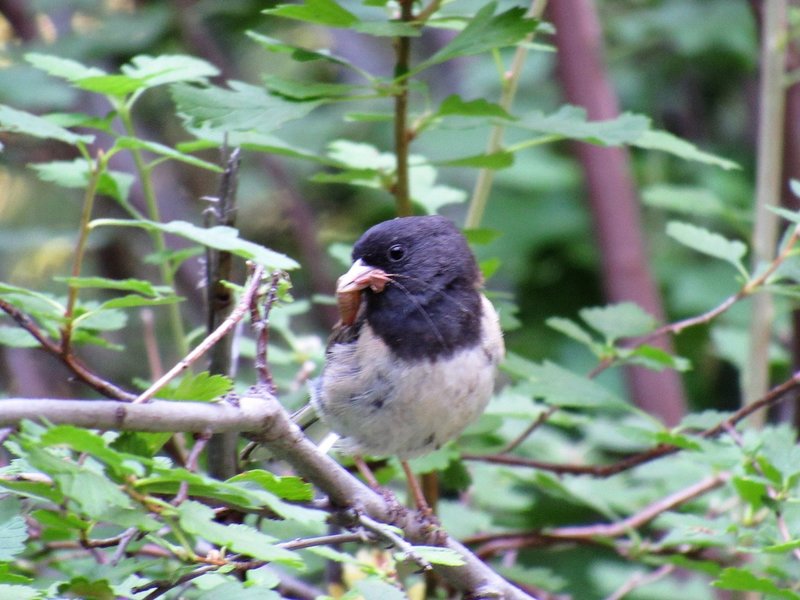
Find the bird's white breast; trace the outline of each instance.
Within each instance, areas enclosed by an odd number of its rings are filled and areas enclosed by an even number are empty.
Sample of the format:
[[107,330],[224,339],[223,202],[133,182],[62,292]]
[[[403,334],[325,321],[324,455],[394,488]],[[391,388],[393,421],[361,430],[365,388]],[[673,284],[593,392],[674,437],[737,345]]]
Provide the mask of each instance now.
[[396,455],[404,459],[428,453],[457,436],[483,412],[493,391],[496,368],[504,353],[503,339],[496,312],[487,299],[482,297],[482,336],[479,345],[457,351],[449,357],[431,361],[426,358],[414,361],[399,360],[366,323],[363,327],[357,343],[344,344],[333,347],[325,371],[312,390],[312,402],[323,420],[337,433],[343,436],[341,447],[345,452],[377,456]]

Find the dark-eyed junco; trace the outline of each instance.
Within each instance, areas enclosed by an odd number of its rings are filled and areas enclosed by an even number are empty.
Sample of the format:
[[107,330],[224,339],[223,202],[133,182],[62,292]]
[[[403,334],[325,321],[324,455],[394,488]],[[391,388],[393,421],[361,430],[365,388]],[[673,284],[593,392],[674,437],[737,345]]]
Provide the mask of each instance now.
[[396,218],[371,227],[354,245],[352,268],[340,278],[337,287],[341,321],[330,337],[323,374],[311,384],[311,403],[323,422],[341,437],[337,446],[349,455],[398,456],[402,461],[431,452],[457,436],[482,414],[493,391],[496,368],[505,352],[498,316],[490,302],[481,293],[482,278],[475,259],[464,237],[448,219],[438,216]]

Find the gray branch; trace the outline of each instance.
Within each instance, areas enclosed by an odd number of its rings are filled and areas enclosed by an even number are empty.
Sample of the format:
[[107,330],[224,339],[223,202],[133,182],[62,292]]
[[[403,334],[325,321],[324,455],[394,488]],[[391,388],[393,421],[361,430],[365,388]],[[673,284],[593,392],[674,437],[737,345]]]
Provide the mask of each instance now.
[[360,482],[331,458],[319,450],[292,421],[274,397],[243,396],[234,403],[223,402],[207,403],[172,401],[156,401],[138,404],[100,400],[12,399],[0,400],[0,427],[15,426],[24,419],[108,430],[158,432],[237,432],[248,433],[264,445],[278,458],[287,461],[302,476],[313,483],[328,496],[334,506],[354,510],[380,522],[400,527],[411,544],[437,544],[457,552],[465,563],[457,567],[436,565],[435,569],[450,585],[474,598],[506,598],[510,600],[536,600],[502,578],[465,547],[441,531],[432,532],[430,524],[413,513],[395,506]]

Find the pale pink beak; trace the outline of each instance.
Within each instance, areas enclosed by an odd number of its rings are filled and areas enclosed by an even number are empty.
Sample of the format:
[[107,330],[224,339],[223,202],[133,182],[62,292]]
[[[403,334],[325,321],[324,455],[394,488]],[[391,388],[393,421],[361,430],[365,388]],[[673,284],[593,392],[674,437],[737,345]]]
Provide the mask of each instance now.
[[349,271],[340,277],[337,282],[336,295],[341,320],[344,325],[352,325],[356,318],[360,304],[361,292],[368,287],[374,292],[378,293],[382,292],[390,278],[383,270],[366,264],[359,258],[354,262]]

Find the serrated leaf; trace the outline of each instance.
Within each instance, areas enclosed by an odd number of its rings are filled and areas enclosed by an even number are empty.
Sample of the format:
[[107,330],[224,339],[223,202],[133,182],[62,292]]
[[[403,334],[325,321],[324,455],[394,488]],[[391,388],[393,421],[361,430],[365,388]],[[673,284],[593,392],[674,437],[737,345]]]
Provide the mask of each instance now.
[[516,376],[527,380],[533,395],[541,398],[549,404],[562,407],[619,409],[630,410],[630,406],[611,391],[594,381],[580,376],[549,361],[540,364],[529,361],[515,354],[509,354],[502,367]]
[[769,499],[769,491],[767,483],[764,481],[744,476],[737,476],[732,478],[732,483],[734,488],[742,499],[749,504],[755,509],[761,508],[764,504],[765,499]]
[[25,60],[34,67],[43,71],[50,75],[60,77],[69,81],[74,81],[85,78],[105,75],[107,73],[101,69],[94,67],[88,67],[74,60],[47,54],[30,52],[24,55]]
[[344,8],[334,0],[307,0],[302,4],[285,4],[262,11],[266,14],[334,27],[341,28],[349,27],[360,21],[355,15]]
[[73,84],[77,87],[92,92],[109,96],[124,97],[142,88],[146,87],[144,82],[121,74],[107,74],[73,80]]
[[120,137],[115,142],[115,146],[128,149],[143,149],[163,157],[199,167],[212,172],[221,173],[225,170],[220,166],[179,151],[168,146],[154,142],[147,141],[136,138],[124,137]]
[[737,163],[700,150],[695,145],[668,132],[659,130],[648,130],[631,143],[639,148],[663,151],[687,160],[713,165],[726,170],[739,169],[740,167]]
[[497,2],[492,1],[481,8],[461,31],[445,46],[428,59],[424,61],[412,70],[412,74],[457,57],[473,55],[503,47],[514,45],[523,40],[529,34],[534,33],[539,21],[525,17],[525,8],[515,7],[495,15]]
[[319,82],[306,82],[282,77],[275,75],[268,75],[264,77],[264,85],[273,93],[299,101],[334,99],[340,99],[359,92],[363,93],[368,87],[350,84]]
[[86,453],[101,461],[110,467],[112,471],[122,477],[126,475],[141,475],[142,467],[126,460],[126,458],[113,449],[109,447],[101,436],[91,431],[70,425],[58,425],[50,428],[39,437],[39,444],[46,447],[53,446],[65,446],[77,452]]
[[658,184],[646,188],[642,194],[642,200],[646,205],[657,208],[692,215],[708,216],[713,215],[722,215],[725,211],[725,207],[722,201],[713,191],[699,187]]
[[447,97],[440,105],[436,114],[443,116],[484,117],[493,117],[508,120],[514,120],[515,118],[499,105],[488,101],[484,99],[464,100],[459,96],[454,94]]
[[723,570],[718,579],[711,584],[719,588],[740,591],[749,591],[775,595],[779,597],[794,600],[800,600],[800,595],[786,588],[779,588],[772,580],[762,577],[760,577],[746,569],[740,568],[730,567]]
[[252,131],[262,133],[269,133],[277,129],[286,122],[304,117],[320,103],[314,101],[302,102],[293,102],[277,96],[268,94],[263,88],[238,81],[228,81],[228,89],[215,86],[202,87],[185,84],[175,84],[170,87],[171,93],[179,114],[184,120],[187,127],[197,128],[202,126],[231,131]]
[[275,546],[276,539],[261,532],[247,525],[239,524],[232,524],[224,525],[216,522],[214,511],[209,507],[194,501],[186,501],[177,508],[181,527],[186,531],[237,553],[242,553],[257,559],[278,563],[295,568],[304,568],[304,562],[301,557],[294,552]]
[[324,154],[318,152],[292,145],[272,135],[251,131],[227,131],[224,127],[216,129],[208,126],[195,127],[185,126],[188,132],[199,139],[195,141],[182,143],[177,146],[181,151],[188,152],[217,148],[226,143],[231,147],[240,147],[246,150],[269,153],[301,159],[320,164],[333,164]]
[[560,317],[551,317],[546,320],[546,324],[553,329],[591,348],[595,343],[590,333],[585,330],[572,320]]
[[600,307],[583,308],[579,312],[580,317],[591,327],[603,335],[608,343],[612,343],[620,338],[640,336],[653,330],[656,325],[656,319],[636,304],[631,302],[623,302]]
[[159,394],[160,398],[172,400],[187,400],[201,402],[210,402],[230,392],[233,388],[233,381],[228,377],[218,374],[211,374],[207,370],[196,374],[188,372],[180,381],[176,387],[164,390]]
[[260,469],[254,469],[237,475],[227,480],[228,483],[235,483],[237,484],[249,482],[286,500],[301,502],[307,502],[313,500],[313,487],[308,483],[298,477],[292,476],[278,476],[268,471]]
[[475,229],[467,229],[462,232],[470,244],[483,245],[487,245],[496,239],[502,236],[503,232],[495,229],[487,228],[479,228]]
[[747,270],[741,260],[747,252],[746,244],[738,240],[729,240],[721,235],[710,231],[704,228],[688,223],[673,221],[668,223],[666,231],[669,236],[688,247],[700,252],[726,261],[733,265],[744,277],[748,277]]
[[348,28],[354,31],[361,33],[378,37],[419,37],[421,34],[420,29],[411,24],[398,21],[359,21]]
[[680,371],[687,371],[691,369],[691,362],[685,358],[673,355],[663,349],[650,345],[644,344],[632,349],[618,349],[620,356],[629,364],[637,364],[655,370],[661,370],[668,368]]
[[506,151],[497,151],[492,153],[475,155],[453,159],[435,161],[435,165],[439,166],[456,167],[483,168],[498,170],[508,168],[514,164],[514,153]]
[[150,230],[156,230],[179,236],[205,246],[226,251],[246,259],[251,260],[270,269],[290,270],[299,267],[298,263],[289,257],[238,237],[240,233],[234,227],[218,226],[210,228],[203,228],[184,221],[173,221],[166,223],[161,223],[145,220],[98,219],[91,223],[92,227],[110,226],[125,227],[135,227]]
[[564,138],[578,140],[605,146],[617,146],[633,142],[641,137],[650,127],[650,119],[644,116],[630,113],[624,113],[613,119],[598,121],[588,121],[585,108],[565,104],[554,113],[547,115],[538,111],[515,123],[516,126],[546,134],[554,135]]
[[357,581],[353,587],[358,594],[358,597],[367,600],[408,600],[408,596],[401,590],[395,586],[377,577],[373,576]]
[[169,291],[168,288],[156,289],[150,281],[131,278],[122,280],[113,279],[101,277],[56,277],[54,280],[66,283],[68,286],[81,289],[93,288],[94,289],[105,289],[135,292],[144,296],[157,297],[164,291]]
[[114,309],[133,308],[147,306],[157,306],[175,304],[183,301],[185,298],[178,296],[165,296],[153,298],[144,297],[136,294],[132,294],[116,298],[106,301],[99,305],[98,310],[108,311]]
[[0,600],[35,600],[41,598],[41,591],[31,587],[22,585],[0,584]]
[[76,145],[80,143],[89,144],[94,141],[94,135],[78,135],[42,117],[18,110],[5,105],[0,105],[0,131],[23,134],[42,139],[50,139],[60,141],[72,145]]
[[352,65],[348,59],[333,54],[326,50],[311,50],[289,44],[254,31],[247,31],[246,35],[251,39],[269,51],[274,53],[287,54],[293,59],[299,62],[322,61],[353,68],[360,72],[360,70]]
[[110,586],[108,580],[99,580],[91,581],[85,577],[80,576],[72,579],[69,582],[59,585],[57,589],[59,593],[68,598],[81,598],[87,600],[115,600],[116,595]]
[[139,55],[133,57],[130,62],[122,66],[121,71],[125,76],[141,81],[147,88],[179,82],[203,81],[219,74],[219,70],[207,61],[189,55],[176,55],[162,54],[157,56]]
[[16,556],[24,551],[28,533],[26,521],[21,514],[21,508],[19,500],[14,497],[6,497],[0,501],[0,537],[0,561],[11,561]]
[[[88,185],[91,173],[91,166],[87,160],[81,158],[77,158],[71,161],[53,161],[45,163],[33,163],[28,166],[36,172],[38,177],[43,181],[51,182],[66,188],[82,189]],[[105,170],[100,175],[97,189],[98,193],[110,196],[123,203],[127,201],[129,191],[135,178],[129,173],[111,170]]]
[[425,209],[428,214],[435,214],[444,205],[464,202],[468,195],[462,190],[436,183],[436,168],[426,164],[413,164],[421,161],[421,157],[411,156],[410,160],[412,164],[409,173],[410,195],[412,200]]
[[[448,548],[432,546],[414,546],[412,550],[428,563],[454,567],[464,565],[465,563],[462,556],[457,552]],[[397,553],[401,555],[402,553]]]

